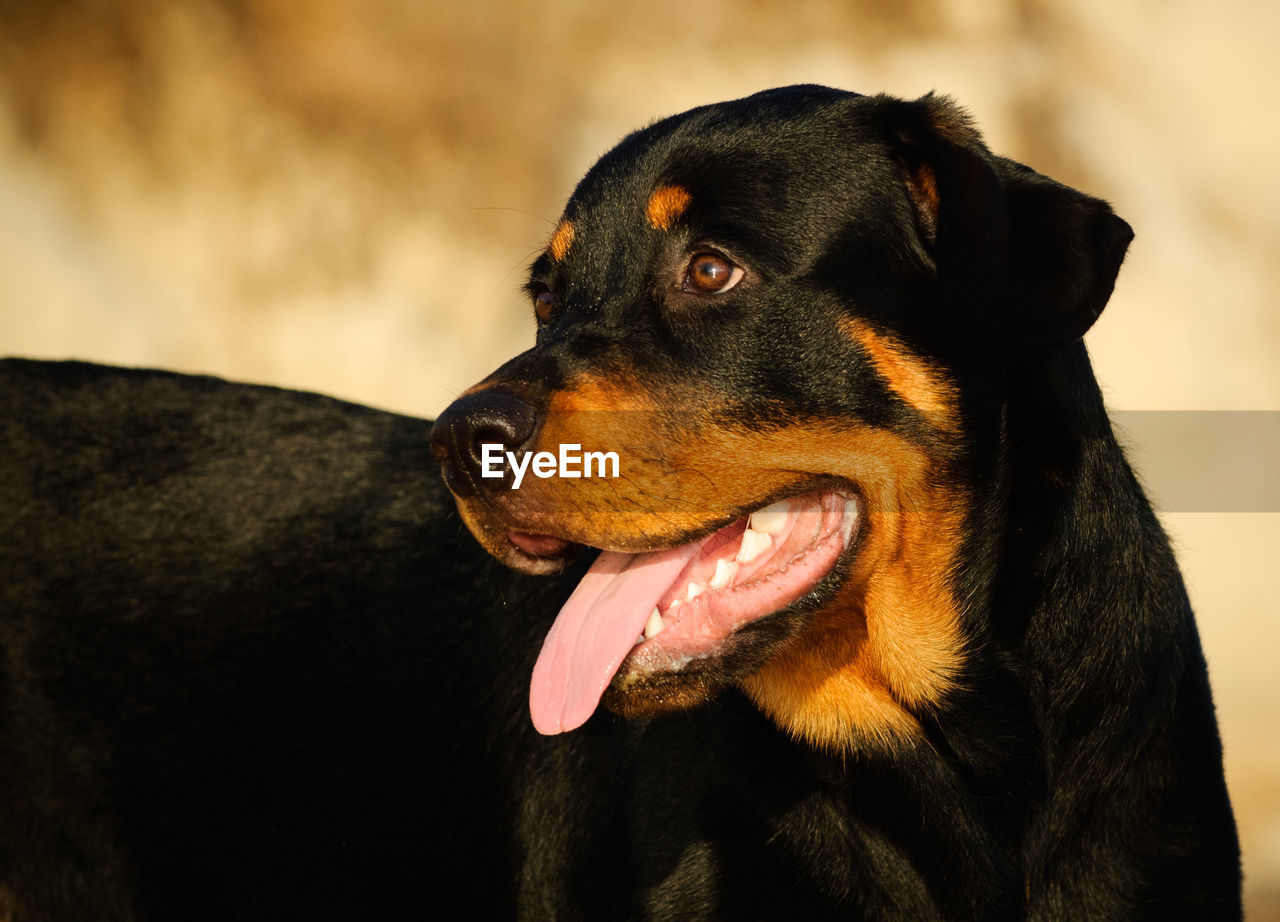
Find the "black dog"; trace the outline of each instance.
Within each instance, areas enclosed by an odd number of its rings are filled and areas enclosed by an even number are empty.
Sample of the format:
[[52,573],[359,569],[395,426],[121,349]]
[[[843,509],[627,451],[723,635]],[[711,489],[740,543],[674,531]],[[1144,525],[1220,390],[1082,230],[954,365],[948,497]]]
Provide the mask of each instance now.
[[[1081,339],[1107,301],[1132,232],[1106,205],[988,152],[962,113],[940,97],[910,102],[798,86],[687,112],[629,136],[584,178],[530,280],[538,342],[427,424],[304,395],[161,374],[18,362],[0,365],[0,631],[0,919],[286,919],[527,918],[1202,919],[1240,916],[1238,851],[1206,674],[1188,602],[1166,539],[1114,439]],[[465,535],[429,465],[433,453],[487,556]]]

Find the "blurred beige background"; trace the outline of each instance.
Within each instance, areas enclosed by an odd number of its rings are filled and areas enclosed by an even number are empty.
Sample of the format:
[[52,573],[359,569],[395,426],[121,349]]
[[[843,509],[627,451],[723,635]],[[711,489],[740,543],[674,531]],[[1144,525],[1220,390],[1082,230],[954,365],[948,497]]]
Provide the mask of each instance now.
[[[526,261],[543,243],[577,175],[627,131],[657,116],[778,84],[815,81],[867,92],[949,92],[970,108],[993,148],[1112,202],[1138,233],[1110,307],[1088,339],[1112,406],[1128,410],[1280,410],[1280,316],[1271,303],[1280,275],[1280,129],[1272,99],[1280,80],[1280,4],[1266,0],[1195,3],[1177,0],[934,0],[790,3],[653,0],[624,7],[585,0],[418,2],[414,0],[69,0],[0,0],[0,353],[159,366],[317,390],[415,414],[428,414],[532,340],[530,310],[516,291]],[[1166,514],[1185,567],[1211,666],[1244,848],[1251,919],[1280,919],[1280,677],[1277,673],[1280,514]]]

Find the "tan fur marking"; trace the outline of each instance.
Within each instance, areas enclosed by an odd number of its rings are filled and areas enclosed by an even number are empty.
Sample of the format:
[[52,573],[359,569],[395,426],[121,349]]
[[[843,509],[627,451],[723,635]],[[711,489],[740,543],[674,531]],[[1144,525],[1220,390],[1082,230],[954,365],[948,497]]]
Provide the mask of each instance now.
[[[496,498],[503,512],[479,500],[459,500],[466,522],[491,551],[501,556],[506,529],[516,528],[614,550],[637,551],[667,546],[705,530],[710,522],[731,519],[766,498],[795,491],[816,476],[831,475],[856,485],[862,500],[859,549],[840,592],[765,666],[741,683],[762,712],[799,739],[836,753],[867,746],[902,746],[919,736],[918,716],[937,706],[954,685],[965,656],[957,602],[951,588],[969,497],[948,474],[946,460],[891,432],[857,423],[818,423],[803,418],[764,433],[728,426],[715,414],[716,396],[674,389],[667,383],[602,375],[579,377],[551,396],[537,448],[553,451],[556,444],[579,443],[583,451],[613,449],[622,457],[618,479],[531,479]],[[663,708],[689,706],[705,693],[701,686],[673,687],[663,703],[640,698],[633,712],[624,695],[630,676],[620,675],[609,706],[642,716]]]
[[[626,395],[628,413],[550,415],[544,435],[556,442],[598,439],[597,427],[608,426],[607,443],[624,447],[623,477],[616,481],[574,482],[571,496],[550,479],[531,486],[550,493],[539,501],[559,510],[556,523],[588,543],[632,550],[665,545],[709,521],[783,491],[812,474],[832,474],[855,482],[863,495],[862,544],[842,592],[776,657],[744,682],[744,688],[766,715],[799,738],[831,751],[846,751],[862,744],[898,746],[919,734],[916,715],[938,705],[953,685],[963,659],[963,641],[949,577],[956,563],[967,496],[940,476],[940,462],[915,445],[887,431],[864,426],[820,427],[804,422],[767,434],[724,429],[708,417],[707,404],[659,400],[642,412],[633,395],[654,389],[616,386],[616,382],[580,381],[552,402],[561,409],[605,409]],[[522,487],[522,502],[537,497]]]
[[669,230],[677,219],[685,212],[691,202],[691,194],[679,185],[664,185],[659,187],[651,194],[646,207],[646,214],[650,226],[659,230]]
[[569,219],[565,218],[559,224],[550,241],[549,248],[553,259],[558,262],[565,258],[575,237],[575,226]]
[[957,489],[937,485],[934,463],[918,449],[888,434],[868,432],[829,436],[843,441],[850,457],[874,453],[877,462],[863,461],[837,473],[850,475],[863,494],[862,544],[842,591],[797,639],[744,683],[749,696],[773,719],[796,736],[818,746],[839,751],[867,741],[892,747],[912,737],[918,729],[914,714],[937,705],[953,685],[964,655],[957,606],[948,578],[957,560],[965,498]]
[[745,690],[759,708],[776,723],[788,730],[795,737],[832,752],[846,751],[863,742],[894,750],[918,734],[919,726],[915,719],[894,700],[879,677],[866,667],[855,638],[835,630],[813,631],[798,640],[798,649],[786,651],[744,682]]
[[839,322],[842,333],[860,345],[870,359],[876,370],[893,392],[924,415],[932,424],[942,429],[953,432],[959,430],[957,387],[935,365],[911,353],[895,339],[875,331],[861,321],[851,318],[845,318]]
[[662,404],[653,399],[649,388],[642,383],[613,376],[608,379],[584,375],[576,378],[565,387],[554,392],[548,402],[548,413],[578,412],[625,413],[642,411],[657,412]]

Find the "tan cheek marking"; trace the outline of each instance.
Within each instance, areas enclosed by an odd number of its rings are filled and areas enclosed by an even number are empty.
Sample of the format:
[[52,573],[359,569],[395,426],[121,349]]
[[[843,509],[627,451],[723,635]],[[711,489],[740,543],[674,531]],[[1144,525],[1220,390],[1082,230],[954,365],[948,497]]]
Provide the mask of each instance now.
[[646,207],[646,214],[650,226],[659,230],[669,230],[674,223],[687,209],[691,201],[691,194],[679,185],[665,185],[658,188],[651,194]]
[[932,424],[942,429],[954,432],[959,431],[957,387],[935,365],[910,353],[906,348],[892,338],[876,332],[862,322],[852,318],[845,318],[840,321],[841,332],[860,346],[870,359],[876,370],[893,392],[924,415]]
[[950,573],[958,560],[967,495],[937,475],[937,464],[918,448],[890,434],[871,430],[861,433],[832,434],[852,462],[832,472],[848,477],[860,486],[864,501],[861,545],[842,591],[784,651],[743,683],[746,690],[766,714],[802,740],[839,752],[866,741],[894,747],[918,734],[915,713],[937,706],[954,685],[964,658],[958,606],[950,586]]
[[708,506],[697,497],[686,496],[687,472],[672,472],[670,434],[683,429],[691,414],[665,407],[653,382],[610,376],[579,376],[551,395],[536,448],[555,452],[557,445],[578,444],[582,453],[616,451],[620,459],[618,479],[542,480],[522,485],[520,499],[530,506],[553,510],[558,528],[584,543],[615,549],[641,549],[636,544],[651,544],[655,536],[695,529],[704,524]]
[[744,688],[759,709],[799,740],[832,752],[847,752],[863,744],[895,750],[919,734],[919,724],[892,696],[881,677],[870,667],[865,626],[849,625],[841,629],[810,629],[782,654],[744,681]]
[[549,247],[553,259],[558,262],[565,258],[575,237],[575,228],[573,223],[567,218],[561,221],[551,239]]

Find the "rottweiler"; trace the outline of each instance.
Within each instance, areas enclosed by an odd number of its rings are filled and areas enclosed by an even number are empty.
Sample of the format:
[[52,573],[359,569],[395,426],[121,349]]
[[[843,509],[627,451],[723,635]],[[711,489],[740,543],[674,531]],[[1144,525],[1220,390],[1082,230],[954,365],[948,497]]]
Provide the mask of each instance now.
[[989,151],[963,111],[941,95],[909,101],[799,85],[692,110],[632,133],[587,172],[528,277],[537,340],[428,423],[310,395],[166,373],[15,360],[0,365],[0,920],[409,919],[1239,919],[1239,855],[1207,675],[1190,607],[1169,543],[1114,437],[1082,339],[1107,302],[1133,232],[1107,205]]

